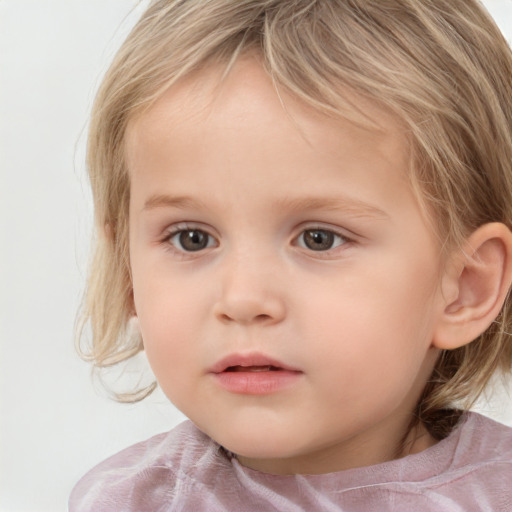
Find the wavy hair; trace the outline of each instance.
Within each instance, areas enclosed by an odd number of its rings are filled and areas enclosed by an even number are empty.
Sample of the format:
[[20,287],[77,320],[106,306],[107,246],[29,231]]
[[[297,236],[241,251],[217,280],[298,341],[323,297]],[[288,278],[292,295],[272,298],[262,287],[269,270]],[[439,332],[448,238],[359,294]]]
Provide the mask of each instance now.
[[[438,233],[448,246],[459,244],[474,230],[487,222],[502,222],[512,229],[512,54],[509,46],[486,10],[475,0],[153,0],[119,50],[97,93],[90,125],[87,162],[94,200],[96,236],[86,292],[79,320],[79,346],[81,353],[99,367],[114,365],[129,358],[143,349],[141,342],[125,334],[131,313],[132,295],[128,249],[128,213],[130,182],[124,159],[125,129],[132,118],[147,108],[177,81],[209,63],[220,63],[228,71],[239,55],[256,51],[276,87],[282,89],[327,115],[351,117],[355,109],[343,92],[348,89],[392,112],[407,129],[412,154],[411,183],[432,218]],[[498,318],[482,335],[465,347],[442,352],[417,408],[415,419],[424,423],[434,437],[443,438],[459,418],[453,404],[472,404],[497,368],[510,372],[512,359],[511,324],[511,304],[508,298]],[[124,401],[144,398],[154,386],[121,397]]]

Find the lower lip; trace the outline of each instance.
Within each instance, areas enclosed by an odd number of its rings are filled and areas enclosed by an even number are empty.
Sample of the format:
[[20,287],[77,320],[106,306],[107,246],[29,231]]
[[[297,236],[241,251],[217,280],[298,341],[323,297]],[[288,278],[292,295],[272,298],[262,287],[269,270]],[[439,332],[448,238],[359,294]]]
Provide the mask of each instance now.
[[296,383],[302,374],[302,372],[285,370],[278,371],[228,372],[214,373],[213,377],[221,387],[232,393],[254,395],[262,395],[275,393],[291,387]]

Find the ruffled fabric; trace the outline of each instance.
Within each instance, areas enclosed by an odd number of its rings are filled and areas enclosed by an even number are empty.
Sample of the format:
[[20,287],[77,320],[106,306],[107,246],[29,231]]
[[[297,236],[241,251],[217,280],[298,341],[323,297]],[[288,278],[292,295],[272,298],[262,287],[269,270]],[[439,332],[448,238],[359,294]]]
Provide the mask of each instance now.
[[450,436],[425,451],[383,464],[321,475],[270,475],[246,468],[187,420],[170,432],[158,435],[125,449],[97,466],[84,476],[73,489],[69,502],[69,512],[156,512],[173,511],[214,512],[218,511],[279,512],[317,511],[378,512],[512,512],[512,429],[475,413],[468,413]]

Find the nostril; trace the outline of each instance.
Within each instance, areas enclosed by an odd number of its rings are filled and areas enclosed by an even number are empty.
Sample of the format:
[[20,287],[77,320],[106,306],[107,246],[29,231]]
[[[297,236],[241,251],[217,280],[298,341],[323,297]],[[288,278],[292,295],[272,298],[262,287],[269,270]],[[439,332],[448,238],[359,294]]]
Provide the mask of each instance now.
[[270,315],[266,314],[260,314],[255,317],[255,321],[259,322],[263,322],[268,320],[272,318]]
[[262,314],[256,315],[251,318],[242,319],[237,317],[231,316],[223,312],[219,317],[221,321],[226,322],[234,322],[247,323],[251,322],[258,323],[264,323],[270,321],[272,318],[269,314]]

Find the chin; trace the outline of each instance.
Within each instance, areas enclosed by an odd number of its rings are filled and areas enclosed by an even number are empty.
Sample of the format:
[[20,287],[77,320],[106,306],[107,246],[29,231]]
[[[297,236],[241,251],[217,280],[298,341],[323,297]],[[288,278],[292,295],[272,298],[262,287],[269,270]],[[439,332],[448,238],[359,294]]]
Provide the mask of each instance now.
[[289,431],[282,432],[260,427],[262,428],[243,432],[224,432],[217,436],[211,435],[211,437],[227,450],[241,457],[266,460],[273,459],[284,459],[293,458],[299,456],[309,448],[304,442],[304,436],[292,436]]
[[221,430],[216,428],[204,432],[227,450],[231,452],[244,457],[261,459],[274,458],[285,458],[293,455],[301,447],[297,447],[290,436],[290,433],[264,427],[265,423],[261,422],[248,428],[225,429]]

